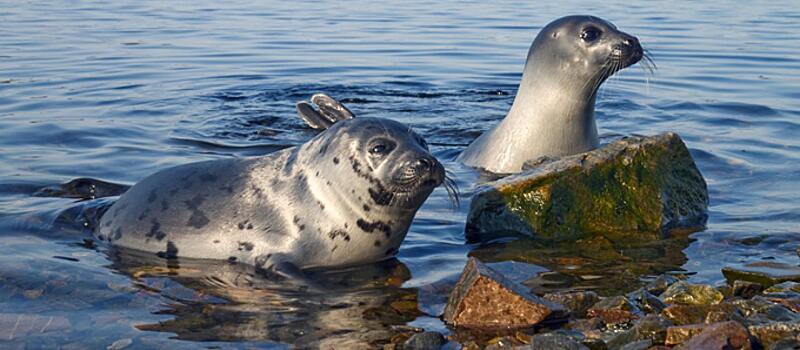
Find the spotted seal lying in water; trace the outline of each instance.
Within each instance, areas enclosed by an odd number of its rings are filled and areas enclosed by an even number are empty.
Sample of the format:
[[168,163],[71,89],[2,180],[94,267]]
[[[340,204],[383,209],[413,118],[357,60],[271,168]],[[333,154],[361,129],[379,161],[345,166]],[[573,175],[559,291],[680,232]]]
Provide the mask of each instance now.
[[135,185],[115,202],[101,218],[95,237],[117,246],[152,252],[166,258],[179,257],[222,259],[250,264],[262,269],[268,269],[284,262],[300,268],[352,265],[382,260],[394,256],[405,236],[415,213],[433,190],[444,181],[444,168],[429,152],[425,140],[405,125],[390,120],[374,118],[355,118],[337,123],[304,144],[259,157],[216,160],[178,166],[155,173]]

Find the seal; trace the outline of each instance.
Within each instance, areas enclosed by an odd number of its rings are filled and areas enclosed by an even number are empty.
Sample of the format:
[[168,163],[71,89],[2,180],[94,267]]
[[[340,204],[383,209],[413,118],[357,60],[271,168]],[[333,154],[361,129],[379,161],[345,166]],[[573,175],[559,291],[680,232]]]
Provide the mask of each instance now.
[[521,81],[512,106],[503,120],[497,125],[477,138],[456,159],[467,165],[496,173],[512,173],[521,172],[524,162],[544,156],[560,156],[576,154],[596,148],[598,144],[598,135],[594,114],[596,94],[600,85],[609,77],[618,71],[640,61],[642,57],[646,57],[645,67],[651,69],[652,60],[646,56],[637,38],[620,31],[608,21],[592,16],[568,16],[556,20],[545,26],[536,37],[529,50]]
[[155,253],[164,258],[184,257],[228,260],[247,264],[269,271],[280,265],[301,268],[355,265],[392,258],[396,253],[416,212],[432,191],[444,181],[445,169],[430,153],[425,140],[404,124],[381,118],[357,118],[339,121],[304,144],[259,157],[224,159],[181,165],[158,172],[142,180],[122,195],[103,215],[93,236],[117,246]]

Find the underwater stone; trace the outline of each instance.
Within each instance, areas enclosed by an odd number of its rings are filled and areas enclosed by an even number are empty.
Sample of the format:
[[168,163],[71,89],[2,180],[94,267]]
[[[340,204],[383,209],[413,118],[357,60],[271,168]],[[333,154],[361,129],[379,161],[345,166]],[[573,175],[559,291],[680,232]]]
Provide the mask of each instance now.
[[470,258],[465,267],[445,307],[443,318],[446,323],[456,326],[471,328],[515,328],[536,325],[552,314],[561,315],[566,312],[563,306],[533,295],[523,286],[506,278],[474,258]]
[[671,304],[698,305],[712,305],[720,303],[724,298],[723,294],[709,285],[701,284],[692,284],[682,281],[672,285],[660,296],[666,303]]
[[732,281],[739,280],[752,282],[760,284],[766,288],[776,284],[788,281],[800,281],[800,267],[795,265],[768,261],[758,261],[735,267],[726,267],[722,269],[722,273],[728,281]]
[[702,323],[725,321],[731,320],[738,321],[744,320],[744,316],[742,316],[739,310],[735,305],[726,302],[715,305],[686,305],[678,304],[669,306],[662,311],[661,315],[668,319],[677,325],[685,325]]
[[663,293],[668,287],[675,283],[679,281],[679,279],[675,277],[670,275],[662,274],[654,280],[647,284],[644,288],[650,293],[655,295],[659,295]]
[[412,335],[403,345],[403,349],[412,350],[437,350],[441,348],[447,341],[441,333],[428,331]]
[[599,317],[607,324],[615,324],[626,323],[638,318],[642,315],[642,312],[626,298],[623,296],[613,296],[605,299],[595,304],[587,312],[588,317]]
[[668,326],[665,340],[665,344],[670,346],[682,344],[691,338],[701,333],[709,324],[692,324],[688,325],[673,326],[669,327]]
[[628,137],[586,153],[543,161],[534,168],[487,184],[478,189],[472,199],[466,227],[467,241],[486,241],[509,236],[529,236],[550,240],[574,240],[600,235],[605,236],[613,241],[621,240],[661,238],[672,230],[692,231],[702,229],[707,218],[708,196],[706,184],[683,141],[673,132],[650,137]]
[[760,294],[764,287],[760,284],[752,282],[738,280],[734,280],[732,287],[732,295],[748,299]]
[[562,305],[569,310],[572,315],[576,317],[584,317],[588,309],[595,304],[600,301],[599,295],[592,291],[578,291],[574,292],[568,292],[548,293],[543,296],[543,298],[552,302]]

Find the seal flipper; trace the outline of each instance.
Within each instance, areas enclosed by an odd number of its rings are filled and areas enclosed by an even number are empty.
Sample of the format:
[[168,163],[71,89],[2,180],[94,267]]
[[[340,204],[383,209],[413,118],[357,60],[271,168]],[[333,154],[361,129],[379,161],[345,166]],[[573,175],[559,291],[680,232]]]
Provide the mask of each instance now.
[[320,290],[324,289],[318,283],[314,281],[294,263],[284,260],[285,256],[280,253],[257,257],[256,260],[256,272],[261,274],[272,280],[280,281],[284,281],[305,287]]
[[327,95],[319,93],[312,96],[311,101],[313,103],[317,106],[321,114],[334,123],[337,121],[354,118],[354,114],[346,107],[338,101]]
[[[336,100],[329,96],[324,94],[314,94],[311,99],[311,104],[306,101],[302,101],[296,104],[297,113],[299,117],[306,121],[309,126],[313,128],[322,130],[326,129],[338,121],[353,118],[354,114],[346,107]],[[318,110],[313,107],[312,103],[317,106]]]
[[323,130],[329,128],[333,123],[329,120],[324,117],[318,112],[315,110],[311,104],[305,101],[301,101],[296,104],[297,113],[299,117],[303,119],[310,127],[314,129]]

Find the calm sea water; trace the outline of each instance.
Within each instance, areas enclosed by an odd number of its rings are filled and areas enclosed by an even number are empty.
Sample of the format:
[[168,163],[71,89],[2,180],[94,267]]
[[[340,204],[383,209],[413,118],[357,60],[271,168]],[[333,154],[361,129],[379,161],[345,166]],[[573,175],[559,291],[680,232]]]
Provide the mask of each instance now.
[[[708,228],[652,257],[651,271],[628,271],[637,280],[665,271],[683,271],[695,282],[720,283],[725,265],[765,259],[796,264],[800,227],[800,7],[791,0],[764,3],[716,1],[635,5],[628,1],[584,2],[450,2],[414,0],[381,4],[370,1],[291,2],[35,1],[0,1],[0,348],[86,348],[215,347],[228,348],[297,346],[350,348],[378,346],[410,326],[447,332],[437,317],[446,285],[459,273],[469,253],[502,259],[496,248],[464,245],[463,225],[468,205],[453,209],[439,188],[420,211],[396,261],[350,270],[319,273],[340,288],[320,296],[274,286],[242,271],[240,267],[211,262],[182,262],[179,267],[103,247],[87,247],[77,227],[53,220],[66,209],[82,204],[72,199],[33,196],[39,189],[83,176],[128,185],[161,168],[194,161],[261,154],[305,141],[315,134],[295,117],[294,102],[323,91],[343,100],[357,115],[392,118],[412,125],[433,145],[433,151],[457,176],[467,203],[475,176],[452,161],[462,148],[501,118],[510,106],[530,42],[544,24],[566,14],[594,14],[637,36],[654,56],[659,69],[651,79],[637,64],[605,83],[596,106],[599,127],[605,141],[624,135],[676,131],[684,138],[709,185],[711,200]],[[505,262],[497,266],[524,280],[536,272],[551,279],[526,281],[536,286],[552,283],[592,288],[596,276],[572,276],[555,264],[539,266]]]

